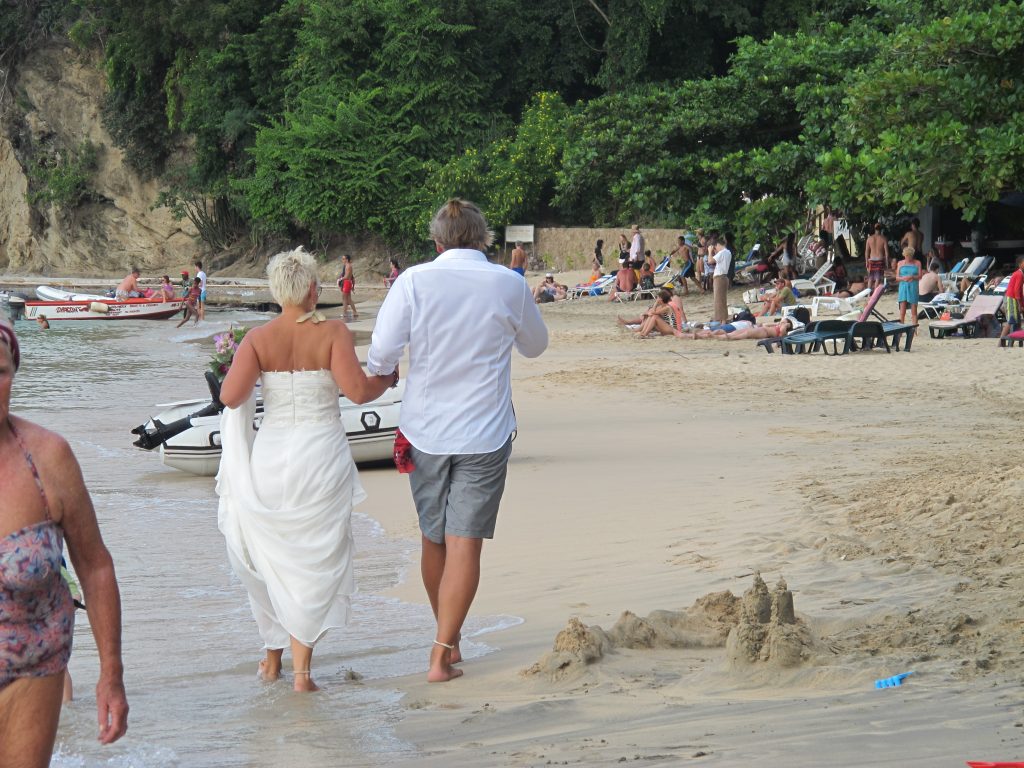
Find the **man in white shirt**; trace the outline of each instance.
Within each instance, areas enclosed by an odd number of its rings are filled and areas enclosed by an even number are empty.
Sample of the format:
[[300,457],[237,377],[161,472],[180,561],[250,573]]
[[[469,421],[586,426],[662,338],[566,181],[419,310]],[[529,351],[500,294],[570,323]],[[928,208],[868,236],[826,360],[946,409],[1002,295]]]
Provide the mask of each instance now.
[[728,276],[732,258],[732,254],[725,246],[721,236],[712,237],[712,246],[713,254],[708,260],[710,265],[714,267],[713,278],[714,320],[720,322],[726,322],[728,317],[727,295],[729,282]]
[[203,269],[202,262],[197,260],[193,263],[196,268],[196,277],[200,279],[200,289],[201,291],[198,303],[198,311],[197,320],[203,320],[205,316],[205,306],[207,298],[207,275]]
[[367,370],[380,376],[394,372],[405,347],[409,347],[409,364],[399,426],[408,443],[412,465],[410,483],[422,534],[421,574],[437,621],[437,635],[431,652],[428,682],[444,682],[463,674],[452,665],[461,660],[459,637],[478,585],[483,539],[492,537],[505,479],[515,421],[511,400],[511,348],[528,357],[538,357],[547,347],[548,333],[526,281],[509,269],[488,262],[483,252],[492,239],[485,220],[475,204],[453,198],[437,211],[430,228],[439,255],[433,262],[410,267],[397,278],[380,309],[367,358]]

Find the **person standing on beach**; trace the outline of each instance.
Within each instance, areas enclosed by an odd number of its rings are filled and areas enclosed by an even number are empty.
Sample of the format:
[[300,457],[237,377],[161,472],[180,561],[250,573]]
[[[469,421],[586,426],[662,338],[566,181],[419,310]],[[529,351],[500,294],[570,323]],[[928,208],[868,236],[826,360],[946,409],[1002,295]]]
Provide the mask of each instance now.
[[872,290],[878,285],[883,284],[885,267],[889,257],[889,250],[888,243],[882,233],[882,223],[875,223],[874,228],[874,233],[868,237],[865,247],[865,265],[867,272],[867,287]]
[[72,449],[62,437],[11,412],[11,394],[21,359],[17,336],[11,326],[0,319],[0,559],[0,766],[26,768],[49,765],[59,722],[66,667],[71,654],[75,607],[68,587],[61,575],[62,553],[65,543],[85,594],[100,669],[94,697],[101,744],[111,744],[125,734],[129,709],[124,688],[121,646],[121,605],[113,560],[104,543],[90,496]]
[[645,240],[640,230],[639,225],[635,224],[631,228],[632,238],[629,253],[629,264],[634,270],[638,270],[642,267],[644,260]]
[[919,300],[919,282],[922,270],[920,262],[913,247],[907,245],[902,252],[902,259],[897,266],[895,279],[898,285],[898,298],[900,313],[900,324],[905,323],[907,312],[910,311],[912,324],[917,326],[917,308]]
[[903,236],[900,242],[901,251],[908,247],[914,249],[914,258],[919,261],[924,257],[923,248],[924,233],[920,230],[920,220],[916,217],[911,220],[910,228]]
[[728,299],[729,271],[732,259],[732,254],[725,246],[723,240],[719,237],[712,237],[708,252],[712,253],[709,259],[709,265],[713,267],[713,278],[712,282],[714,309],[714,320],[720,322],[726,322],[728,314],[727,297]]
[[[367,377],[356,356],[352,332],[339,319],[328,320],[315,309],[321,291],[314,257],[300,248],[273,256],[267,268],[270,291],[282,310],[277,318],[245,334],[221,387],[220,398],[225,406],[220,422],[222,453],[216,488],[219,497],[218,526],[225,537],[230,565],[246,589],[266,655],[257,668],[259,677],[269,683],[280,678],[284,648],[291,649],[294,691],[316,692],[311,666],[314,646],[327,630],[348,624],[351,594],[355,591],[351,526],[352,508],[366,498],[338,410],[339,389],[355,404],[374,400],[399,381],[397,370],[385,377]],[[256,406],[254,386],[261,381],[264,410],[261,427],[253,439],[252,424]]]
[[527,263],[527,256],[526,252],[522,247],[521,242],[516,241],[512,253],[511,251],[510,269],[521,276],[525,276],[525,271]]
[[834,243],[835,237],[835,215],[830,205],[826,204],[823,207],[823,215],[819,237],[827,248],[831,248]]
[[203,269],[202,261],[197,260],[193,263],[196,269],[196,276],[200,282],[200,294],[198,302],[196,321],[204,320],[205,316],[205,306],[207,298],[207,275]]
[[379,376],[393,373],[406,346],[409,350],[409,367],[395,451],[401,453],[407,440],[411,491],[421,526],[421,576],[437,622],[427,677],[429,682],[444,682],[463,675],[454,665],[461,660],[460,633],[478,587],[483,540],[493,536],[516,424],[511,398],[511,349],[527,357],[538,357],[547,347],[548,333],[527,283],[503,267],[489,263],[483,252],[493,240],[486,221],[476,204],[456,198],[445,203],[434,215],[429,232],[439,255],[433,262],[410,267],[398,278],[380,308],[367,357],[368,372]]
[[342,273],[337,282],[339,289],[342,293],[343,305],[343,312],[345,320],[358,320],[358,313],[356,309],[352,298],[355,282],[352,258],[348,253],[342,256],[343,262],[343,268]]
[[1011,275],[1005,293],[1006,300],[1005,315],[1006,321],[1002,327],[1000,337],[1004,337],[1013,332],[1021,329],[1022,321],[1022,306],[1024,306],[1024,256],[1019,256],[1016,263],[1017,268]]
[[629,261],[630,243],[625,233],[620,233],[619,240],[617,245],[618,251],[618,261],[621,269],[622,268],[628,267]]

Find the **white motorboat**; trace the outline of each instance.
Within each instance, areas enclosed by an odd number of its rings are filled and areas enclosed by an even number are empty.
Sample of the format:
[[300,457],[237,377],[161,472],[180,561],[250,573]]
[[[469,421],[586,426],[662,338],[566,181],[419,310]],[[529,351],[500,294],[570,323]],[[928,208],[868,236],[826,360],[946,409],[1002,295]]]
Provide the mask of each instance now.
[[[223,407],[216,398],[220,386],[209,371],[206,378],[211,388],[212,398],[183,401],[158,405],[162,410],[148,421],[131,431],[140,437],[132,444],[147,450],[159,448],[162,464],[195,475],[212,476],[217,473],[221,456],[220,413]],[[392,460],[395,435],[398,425],[404,381],[395,388],[387,390],[379,399],[360,405],[356,404],[344,397],[339,397],[339,409],[354,460],[359,464]],[[258,430],[262,420],[263,408],[262,400],[258,398],[253,429]]]
[[120,300],[94,294],[78,294],[49,286],[38,286],[35,293],[40,300],[24,302],[23,317],[28,320],[34,320],[44,315],[48,321],[110,319],[164,319],[172,317],[181,311],[184,305],[184,299],[163,300],[150,298],[137,298]]

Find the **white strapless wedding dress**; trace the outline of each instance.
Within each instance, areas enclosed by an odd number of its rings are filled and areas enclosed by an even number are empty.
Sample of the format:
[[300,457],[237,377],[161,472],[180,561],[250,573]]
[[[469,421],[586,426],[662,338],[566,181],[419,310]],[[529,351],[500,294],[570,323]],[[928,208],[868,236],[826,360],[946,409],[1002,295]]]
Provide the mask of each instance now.
[[287,648],[290,635],[310,647],[329,629],[346,625],[350,613],[350,596],[354,591],[351,510],[365,498],[340,417],[337,386],[329,370],[262,373],[263,421],[254,439],[255,396],[238,408],[224,410],[221,417],[222,454],[216,489],[219,497],[218,525],[226,540],[230,564],[247,589],[253,613],[266,648]]

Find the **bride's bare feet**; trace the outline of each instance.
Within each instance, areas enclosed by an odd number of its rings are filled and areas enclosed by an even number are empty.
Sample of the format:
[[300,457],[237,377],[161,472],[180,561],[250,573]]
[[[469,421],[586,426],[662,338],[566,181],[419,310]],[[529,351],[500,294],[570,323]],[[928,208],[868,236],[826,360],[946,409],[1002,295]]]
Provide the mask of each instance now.
[[428,682],[446,682],[464,675],[462,670],[451,666],[454,662],[453,655],[456,649],[454,644],[450,646],[436,642],[431,652],[430,667],[427,677]]
[[281,678],[281,670],[280,657],[275,659],[268,653],[267,657],[259,661],[257,678],[265,682],[274,682]]
[[294,682],[293,687],[296,692],[313,692],[321,690],[312,679],[310,671],[294,671]]

